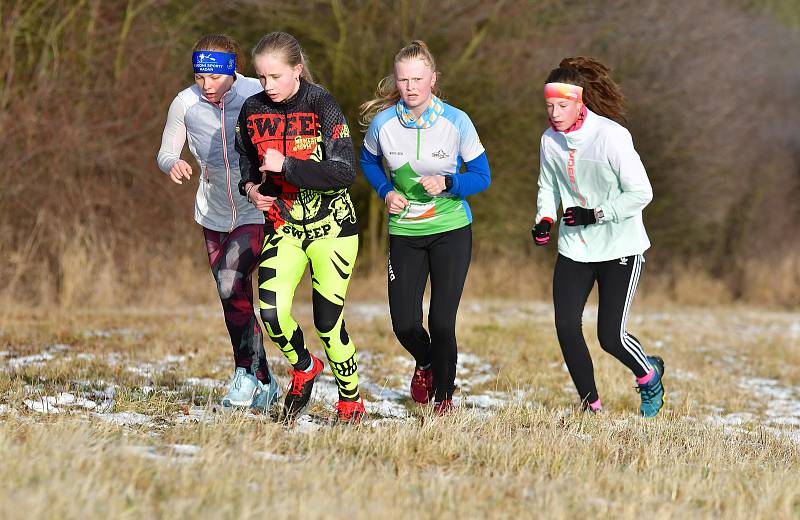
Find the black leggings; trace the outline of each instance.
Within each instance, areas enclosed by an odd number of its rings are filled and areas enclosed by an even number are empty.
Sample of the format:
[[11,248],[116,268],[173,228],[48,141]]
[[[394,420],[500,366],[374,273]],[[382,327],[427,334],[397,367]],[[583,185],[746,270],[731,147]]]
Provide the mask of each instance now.
[[[457,360],[457,346],[455,330],[457,312],[471,258],[472,238],[471,225],[454,230],[423,236],[406,236],[390,235],[389,248],[388,291],[393,330],[399,341],[414,358],[418,366],[432,365],[436,402],[452,398]],[[431,282],[431,297],[428,321],[429,334],[422,324],[422,306],[423,296],[429,274]]]
[[648,374],[651,368],[639,341],[626,331],[626,323],[641,271],[643,259],[640,254],[608,261],[585,263],[577,262],[559,254],[554,271],[553,292],[556,330],[564,358],[582,403],[591,403],[599,399],[594,377],[592,360],[582,332],[582,316],[586,301],[596,280],[599,294],[598,319],[598,338],[602,348],[623,363],[639,378]]

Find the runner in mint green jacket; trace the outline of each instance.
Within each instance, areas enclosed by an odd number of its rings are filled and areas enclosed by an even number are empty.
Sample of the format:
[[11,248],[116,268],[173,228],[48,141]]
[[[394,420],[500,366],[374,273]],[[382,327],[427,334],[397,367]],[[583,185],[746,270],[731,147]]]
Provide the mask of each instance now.
[[642,253],[651,246],[643,224],[642,211],[652,199],[652,189],[644,167],[634,147],[630,133],[615,120],[624,121],[624,98],[618,87],[608,76],[609,69],[592,58],[566,58],[550,74],[545,85],[544,94],[550,125],[541,138],[536,224],[532,231],[534,242],[542,247],[549,242],[551,225],[557,220],[557,210],[563,205],[564,213],[559,229],[558,250],[553,289],[556,327],[562,352],[584,408],[596,412],[602,409],[594,378],[592,361],[581,330],[584,306],[596,280],[599,289],[598,336],[602,347],[628,367],[636,376],[641,399],[640,414],[648,418],[657,415],[664,403],[663,373],[665,365],[660,357],[645,355],[640,341],[626,331],[626,323],[644,260]]

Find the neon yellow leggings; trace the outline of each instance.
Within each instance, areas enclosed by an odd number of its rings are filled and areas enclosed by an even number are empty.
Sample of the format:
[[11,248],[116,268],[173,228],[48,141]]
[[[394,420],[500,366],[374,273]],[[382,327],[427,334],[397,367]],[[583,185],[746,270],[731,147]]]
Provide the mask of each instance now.
[[270,337],[295,368],[306,368],[311,357],[306,347],[302,331],[291,315],[291,310],[294,294],[309,261],[312,279],[313,317],[317,333],[324,345],[326,356],[337,383],[340,399],[355,400],[359,398],[358,385],[357,358],[354,344],[346,332],[343,310],[347,290],[358,252],[358,236],[317,239],[313,241],[302,241],[289,236],[268,234],[265,238],[259,262],[258,278],[260,314]]

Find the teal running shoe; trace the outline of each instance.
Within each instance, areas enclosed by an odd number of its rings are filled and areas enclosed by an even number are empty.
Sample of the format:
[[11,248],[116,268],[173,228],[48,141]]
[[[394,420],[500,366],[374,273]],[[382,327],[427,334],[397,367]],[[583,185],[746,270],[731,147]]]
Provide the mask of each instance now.
[[268,413],[272,406],[276,403],[280,396],[280,388],[276,379],[269,369],[267,368],[270,379],[269,383],[265,384],[258,381],[258,391],[251,404],[251,410],[255,413],[264,414]]
[[653,377],[648,383],[638,385],[637,391],[639,392],[641,400],[640,411],[641,416],[647,418],[655,417],[664,406],[665,392],[662,380],[665,368],[663,358],[656,356],[648,356],[647,359],[656,372]]
[[248,373],[245,368],[240,367],[236,369],[227,393],[222,400],[222,407],[229,408],[236,406],[250,406],[252,404],[260,383],[254,375]]

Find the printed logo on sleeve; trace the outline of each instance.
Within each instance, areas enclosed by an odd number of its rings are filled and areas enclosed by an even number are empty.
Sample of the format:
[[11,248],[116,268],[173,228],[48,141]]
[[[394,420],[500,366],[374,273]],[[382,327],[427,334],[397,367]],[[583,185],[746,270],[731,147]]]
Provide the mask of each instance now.
[[333,127],[332,135],[332,139],[349,138],[351,136],[348,124],[339,124]]

